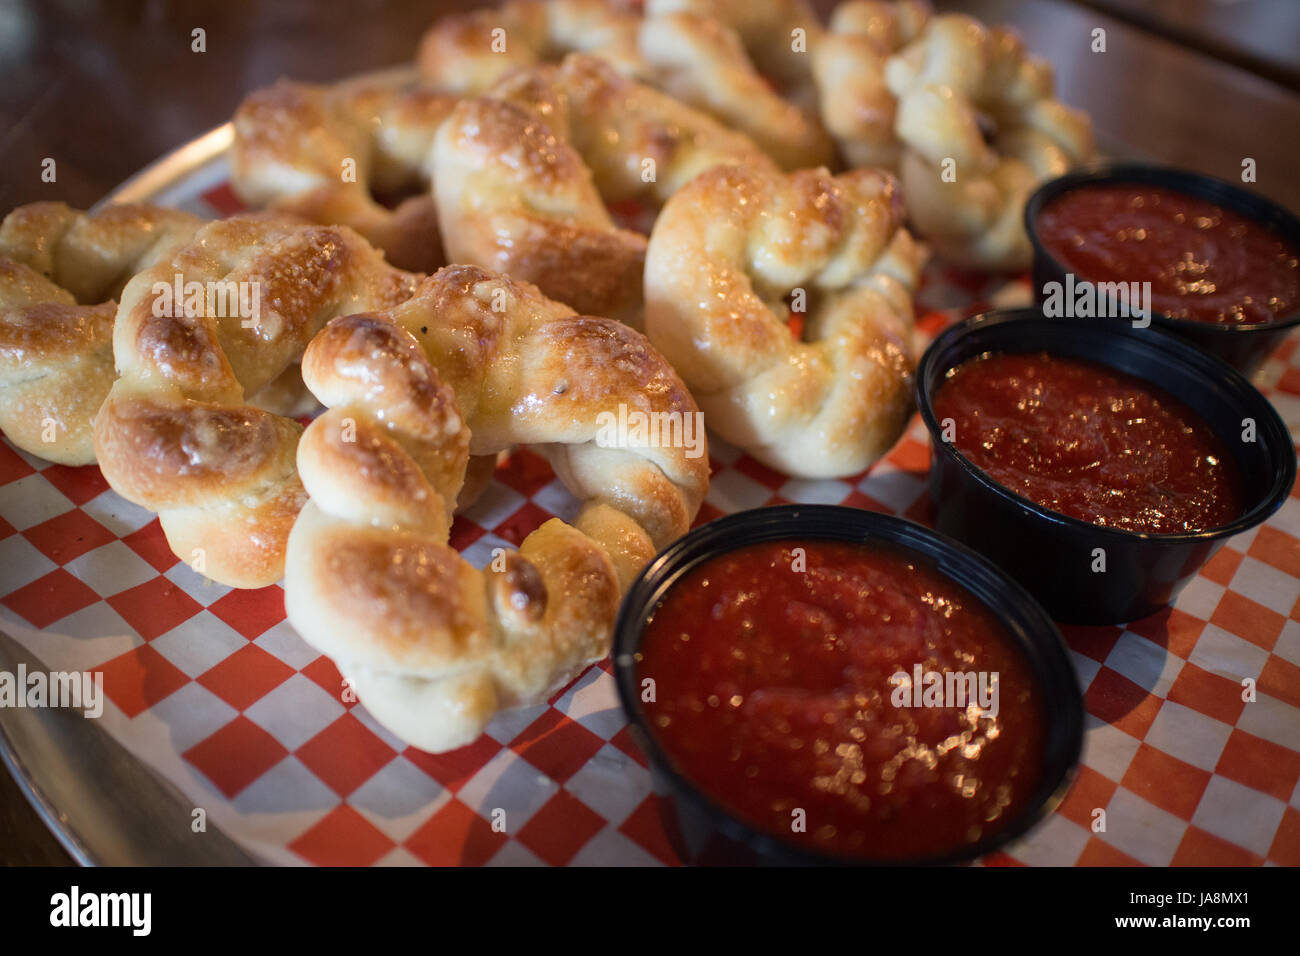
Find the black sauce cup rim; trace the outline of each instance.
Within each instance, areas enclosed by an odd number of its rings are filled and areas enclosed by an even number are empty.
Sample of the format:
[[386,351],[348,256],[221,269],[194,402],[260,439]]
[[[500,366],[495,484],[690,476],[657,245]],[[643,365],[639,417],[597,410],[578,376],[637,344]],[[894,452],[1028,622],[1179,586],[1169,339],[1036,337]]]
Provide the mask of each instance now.
[[[1023,215],[1023,224],[1036,256],[1051,263],[1056,271],[1067,274],[1071,271],[1044,246],[1038,233],[1037,219],[1044,206],[1057,197],[1076,188],[1104,184],[1158,185],[1193,197],[1212,201],[1275,231],[1281,231],[1282,225],[1300,238],[1300,218],[1278,203],[1217,177],[1173,166],[1146,163],[1102,161],[1081,166],[1040,185],[1027,200]],[[1300,325],[1300,307],[1269,322],[1246,324],[1206,322],[1151,311],[1152,318],[1172,327],[1198,331],[1208,335],[1239,335],[1255,332],[1276,332]]]
[[[612,656],[620,702],[638,743],[668,780],[676,796],[688,800],[718,832],[766,858],[795,865],[932,866],[966,863],[992,852],[1027,832],[1058,808],[1077,776],[1082,745],[1084,708],[1077,675],[1067,647],[1051,617],[1027,591],[979,553],[924,526],[895,516],[837,505],[781,505],[739,512],[702,525],[661,552],[640,574],[624,597],[616,623]],[[1043,694],[1044,750],[1043,770],[1031,800],[1007,827],[967,847],[944,854],[897,859],[863,859],[809,850],[745,823],[705,794],[661,747],[641,706],[635,657],[648,622],[647,618],[682,577],[709,559],[755,543],[807,539],[861,543],[882,542],[893,549],[918,556],[993,610],[1028,660],[1037,685],[1054,691]]]
[[[1283,506],[1296,479],[1296,458],[1288,430],[1271,403],[1238,371],[1220,359],[1172,335],[1152,329],[1130,330],[1122,324],[1101,325],[1087,319],[1046,318],[1039,307],[997,310],[974,315],[949,327],[932,341],[918,364],[915,382],[917,406],[930,435],[934,453],[947,455],[988,491],[1051,524],[1125,540],[1179,543],[1216,540],[1233,536],[1259,525]],[[1220,527],[1188,532],[1151,533],[1100,525],[1053,511],[997,482],[950,443],[942,440],[942,430],[933,409],[929,383],[932,378],[937,389],[954,364],[933,373],[940,355],[961,338],[988,327],[1034,321],[1075,326],[1083,334],[1125,335],[1163,362],[1179,361],[1200,375],[1225,379],[1234,391],[1246,393],[1257,408],[1242,410],[1252,412],[1257,424],[1256,436],[1290,452],[1277,455],[1282,464],[1266,493],[1234,521]],[[965,361],[991,350],[986,349],[961,359]],[[1007,347],[1009,353],[1026,350]],[[1150,382],[1154,387],[1164,389],[1156,382]]]

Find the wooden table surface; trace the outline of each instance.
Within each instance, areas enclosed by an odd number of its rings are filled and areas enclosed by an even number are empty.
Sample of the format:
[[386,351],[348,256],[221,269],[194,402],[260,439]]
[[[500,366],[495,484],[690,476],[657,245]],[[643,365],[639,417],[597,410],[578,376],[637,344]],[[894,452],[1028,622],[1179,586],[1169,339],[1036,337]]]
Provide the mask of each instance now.
[[[243,95],[282,76],[321,82],[410,59],[423,29],[443,10],[474,5],[434,0],[372,0],[326,4],[310,0],[193,0],[184,3],[132,0],[80,5],[13,0],[0,9],[0,164],[7,172],[0,189],[0,215],[21,203],[54,198],[85,208],[153,159],[228,119]],[[1058,0],[978,0],[940,3],[939,8],[966,10],[988,23],[1014,23],[1033,50],[1054,62],[1062,98],[1091,112],[1102,143],[1138,155],[1238,180],[1244,157],[1256,160],[1258,190],[1300,211],[1300,95],[1272,81],[1085,7]],[[71,861],[29,807],[9,775],[0,769],[0,864],[57,864]],[[1243,0],[1232,8],[1249,20],[1277,0]],[[191,50],[194,29],[206,31],[206,53]],[[42,162],[55,159],[56,182],[42,182]],[[1095,29],[1106,30],[1106,53],[1091,50]],[[1300,55],[1294,50],[1286,71],[1295,72]],[[1275,53],[1276,42],[1255,44]],[[834,0],[816,3],[824,14]]]
[[1300,3],[1293,0],[1107,0],[1075,0],[1192,46],[1197,49],[1269,77],[1300,91]]

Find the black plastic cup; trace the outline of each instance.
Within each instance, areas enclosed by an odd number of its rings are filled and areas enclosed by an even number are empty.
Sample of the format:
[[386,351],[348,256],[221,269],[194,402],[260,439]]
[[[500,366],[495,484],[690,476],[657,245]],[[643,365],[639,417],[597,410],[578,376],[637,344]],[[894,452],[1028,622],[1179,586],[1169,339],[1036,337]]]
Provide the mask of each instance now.
[[[1288,430],[1269,401],[1240,373],[1214,356],[1172,336],[1119,323],[1098,323],[1085,319],[1044,318],[1039,308],[983,313],[950,327],[933,342],[917,366],[917,403],[934,445],[929,488],[936,507],[936,528],[982,552],[1024,585],[1058,621],[1093,624],[1123,623],[1146,616],[1169,604],[1226,540],[1265,521],[1284,504],[1296,477],[1296,454]],[[930,400],[951,369],[983,353],[1020,353],[1041,352],[1087,360],[1133,375],[1175,396],[1206,422],[1233,451],[1244,480],[1245,513],[1225,526],[1198,532],[1155,534],[1103,527],[1054,512],[1000,485],[944,440]],[[1255,442],[1242,442],[1243,419],[1255,420]],[[1096,548],[1104,549],[1105,572],[1093,572]]]
[[[1035,301],[1043,302],[1047,283],[1064,283],[1068,269],[1043,246],[1036,227],[1039,215],[1047,203],[1073,189],[1086,186],[1133,184],[1162,187],[1217,204],[1271,229],[1300,249],[1300,218],[1278,204],[1228,182],[1207,175],[1172,167],[1131,163],[1104,163],[1081,167],[1041,185],[1030,197],[1024,210],[1024,224],[1033,248],[1033,278]],[[1152,310],[1151,327],[1177,335],[1220,357],[1249,377],[1300,322],[1300,308],[1266,323],[1244,324],[1219,324],[1169,316]],[[1076,277],[1076,281],[1090,277],[1100,281],[1121,281],[1121,276]],[[1091,321],[1131,322],[1131,318]]]
[[[686,861],[700,864],[821,865],[920,864],[935,865],[967,862],[998,848],[1027,831],[1057,808],[1073,781],[1082,743],[1084,707],[1075,670],[1057,627],[1034,599],[982,556],[922,526],[896,517],[848,507],[824,505],[785,505],[741,512],[703,525],[664,550],[638,577],[623,600],[615,628],[613,658],[619,696],[633,736],[649,758],[656,792],[667,795],[665,825],[678,852]],[[738,819],[697,788],[659,744],[641,703],[636,658],[648,620],[679,580],[704,561],[748,545],[770,541],[813,539],[881,544],[914,555],[960,585],[996,613],[1031,666],[1045,709],[1045,749],[1041,779],[1029,803],[1003,831],[944,856],[875,861],[820,854],[759,830]]]

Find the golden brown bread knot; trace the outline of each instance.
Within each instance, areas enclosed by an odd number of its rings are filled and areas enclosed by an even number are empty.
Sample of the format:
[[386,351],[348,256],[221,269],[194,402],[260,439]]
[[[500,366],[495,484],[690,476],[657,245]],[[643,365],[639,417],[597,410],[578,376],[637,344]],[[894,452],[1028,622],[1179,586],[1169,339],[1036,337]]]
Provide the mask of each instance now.
[[810,5],[801,0],[646,0],[646,15],[659,16],[679,12],[686,12],[714,19],[734,30],[759,72],[773,81],[792,102],[811,111],[815,110],[817,94],[809,54],[823,35],[824,29]]
[[812,109],[807,111],[779,96],[755,69],[738,35],[722,22],[695,12],[670,10],[644,19],[612,0],[512,0],[502,6],[441,18],[425,33],[418,58],[421,74],[436,87],[465,95],[479,95],[512,73],[581,52],[599,57],[627,77],[640,80],[746,134],[785,169],[833,162],[835,147]]
[[[895,179],[879,170],[856,170],[834,178],[824,170],[807,170],[784,176],[738,167],[725,167],[706,172],[675,195],[661,213],[650,242],[645,275],[647,335],[688,383],[712,430],[764,462],[794,476],[823,477],[857,474],[891,447],[904,428],[912,406],[911,295],[926,254],[902,226],[902,206]],[[801,340],[784,323],[784,297],[794,292],[793,307],[806,306]]]
[[788,170],[835,163],[835,145],[816,110],[804,100],[786,99],[774,89],[753,64],[738,34],[719,20],[681,10],[647,18],[639,31],[639,49],[644,66],[639,78],[747,135],[783,169]]
[[[587,664],[607,654],[620,593],[656,550],[687,530],[708,485],[706,449],[637,442],[630,434],[601,433],[606,413],[695,419],[696,407],[679,378],[641,335],[612,320],[577,315],[531,286],[473,267],[451,266],[423,282],[413,297],[388,311],[336,318],[311,342],[303,361],[303,378],[329,410],[309,426],[298,449],[298,468],[310,497],[290,535],[285,584],[288,619],[307,641],[331,657],[377,719],[411,744],[434,752],[473,741],[498,709],[543,700]],[[470,454],[491,454],[517,444],[531,444],[544,454],[583,506],[571,525],[553,518],[526,538],[518,552],[501,552],[480,572],[447,545],[452,509]]]
[[[921,36],[888,60],[885,75],[890,90],[899,98],[895,129],[905,148],[900,169],[910,217],[920,233],[947,259],[977,268],[1016,270],[1028,267],[1032,252],[1021,220],[1025,201],[1038,183],[1090,158],[1095,150],[1089,117],[1054,100],[1051,64],[1028,54],[1020,38],[1006,28],[987,29],[968,16],[953,14],[933,18]],[[987,143],[980,118],[988,118],[996,128]]]
[[829,31],[834,34],[861,37],[871,42],[876,50],[888,53],[898,49],[918,36],[934,14],[929,0],[845,0],[833,9],[829,23]]
[[616,318],[638,328],[641,324],[645,236],[614,225],[604,203],[637,200],[657,207],[701,171],[726,163],[775,170],[773,163],[747,138],[648,86],[626,79],[600,59],[574,53],[558,67],[543,66],[512,75],[486,96],[463,100],[435,136],[434,178],[439,220],[450,260],[478,264],[537,284],[545,294],[586,313]]
[[[316,222],[348,225],[384,251],[390,262],[399,267],[427,272],[445,263],[429,186],[432,138],[455,104],[455,98],[415,86],[373,81],[327,87],[283,81],[247,96],[234,116],[234,139],[230,155],[232,187],[249,204],[297,214]],[[380,204],[372,194],[395,196],[417,192],[392,209]]]
[[627,7],[605,0],[512,0],[494,8],[486,8],[441,17],[424,33],[416,59],[421,76],[438,88],[464,96],[478,95],[516,71],[559,60],[573,52],[596,54],[627,75],[636,75],[643,69],[637,48],[637,34],[640,18]]
[[95,419],[95,447],[105,479],[122,496],[157,513],[174,553],[213,579],[241,588],[269,585],[282,575],[284,542],[305,496],[294,466],[300,424],[256,407],[247,398],[281,376],[300,356],[311,337],[333,316],[393,305],[410,295],[419,277],[394,269],[350,228],[314,226],[290,217],[268,213],[243,215],[205,225],[189,243],[137,275],[124,288],[114,330],[113,351],[120,375]]
[[885,82],[885,64],[888,56],[919,35],[932,14],[927,0],[850,0],[835,7],[827,31],[811,50],[813,74],[818,88],[821,119],[834,138],[846,162],[852,167],[875,166],[896,170],[902,147],[894,130],[897,101]]
[[82,213],[57,202],[40,202],[17,208],[0,223],[0,427],[15,445],[41,458],[73,466],[95,462],[91,422],[114,380],[112,332],[116,298],[127,279],[188,240],[203,221],[182,211],[139,205],[109,206],[95,213]]

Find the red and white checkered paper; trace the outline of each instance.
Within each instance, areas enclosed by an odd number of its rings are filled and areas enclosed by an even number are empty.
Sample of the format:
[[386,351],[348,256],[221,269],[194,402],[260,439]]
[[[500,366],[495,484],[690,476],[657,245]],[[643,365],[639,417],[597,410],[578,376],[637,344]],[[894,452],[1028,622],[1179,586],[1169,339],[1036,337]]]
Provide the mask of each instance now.
[[[97,467],[71,468],[46,463],[0,442],[0,625],[52,669],[103,671],[107,699],[102,725],[184,793],[232,838],[268,862],[324,864],[676,864],[644,758],[629,736],[606,659],[542,705],[499,715],[481,740],[436,757],[405,746],[354,703],[341,702],[341,678],[333,664],[309,648],[285,622],[281,586],[241,592],[207,581],[172,555],[155,517],[111,492]],[[1060,809],[1025,838],[984,860],[990,864],[1300,864],[1300,491],[1267,524],[1229,541],[1171,608],[1125,627],[1065,627],[1088,710],[1083,767]],[[789,502],[842,504],[929,520],[928,437],[918,417],[889,456],[865,474],[842,480],[791,480],[712,440],[712,484],[698,524],[737,510]],[[454,523],[452,543],[481,566],[496,546],[515,545],[550,516],[573,517],[577,505],[541,458],[525,450],[514,453],[477,504]],[[1029,299],[1027,283],[993,284],[932,268],[923,291],[922,330],[931,335],[958,314],[991,304],[1021,304]],[[1256,377],[1296,436],[1300,432],[1300,348],[1289,340]],[[166,200],[215,217],[237,209],[232,194],[209,174],[170,186]],[[1257,680],[1257,700],[1243,703],[1241,680]],[[1095,807],[1107,810],[1105,832],[1092,831]],[[491,826],[496,810],[505,810],[505,833]]]

